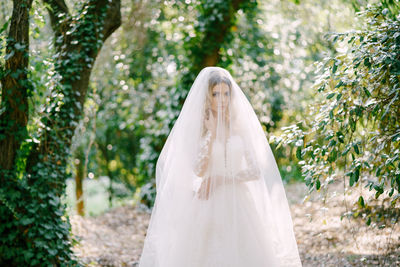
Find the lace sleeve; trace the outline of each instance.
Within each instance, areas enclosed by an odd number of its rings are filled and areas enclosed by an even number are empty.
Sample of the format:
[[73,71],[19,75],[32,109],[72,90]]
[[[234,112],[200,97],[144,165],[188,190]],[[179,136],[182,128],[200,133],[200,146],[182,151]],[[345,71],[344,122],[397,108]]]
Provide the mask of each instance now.
[[194,172],[196,175],[201,177],[204,176],[206,169],[207,171],[209,156],[210,158],[210,153],[211,133],[210,131],[207,131],[206,135],[202,138],[200,145],[199,150],[194,167]]
[[200,188],[203,181],[203,177],[208,167],[208,162],[210,155],[211,131],[208,131],[201,141],[198,154],[195,162],[194,169],[194,173],[195,173],[197,177],[193,180],[193,191],[198,192]]
[[246,181],[250,181],[259,179],[261,174],[253,154],[251,152],[248,148],[249,147],[245,147],[244,155],[246,160],[247,166],[247,168],[243,170],[238,172],[234,177],[235,180],[246,182]]

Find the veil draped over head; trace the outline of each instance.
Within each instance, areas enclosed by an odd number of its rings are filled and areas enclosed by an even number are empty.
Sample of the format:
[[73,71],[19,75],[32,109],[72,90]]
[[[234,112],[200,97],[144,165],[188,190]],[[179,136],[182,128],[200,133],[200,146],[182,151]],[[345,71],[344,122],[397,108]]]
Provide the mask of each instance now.
[[293,230],[292,220],[281,177],[264,131],[252,107],[244,94],[227,70],[217,67],[206,67],[199,73],[192,86],[177,120],[169,135],[158,159],[156,167],[156,197],[139,265],[141,267],[221,267],[302,266]]

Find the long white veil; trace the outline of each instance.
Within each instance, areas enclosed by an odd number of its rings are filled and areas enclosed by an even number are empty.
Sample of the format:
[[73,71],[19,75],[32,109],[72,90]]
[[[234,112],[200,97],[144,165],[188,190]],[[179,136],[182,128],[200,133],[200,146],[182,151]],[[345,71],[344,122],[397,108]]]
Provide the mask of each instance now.
[[156,168],[156,185],[157,193],[139,265],[141,267],[200,267],[217,266],[215,267],[302,266],[293,230],[292,219],[280,174],[265,134],[253,109],[243,92],[227,70],[217,67],[206,67],[199,73],[190,90],[179,116],[170,133],[159,157]]

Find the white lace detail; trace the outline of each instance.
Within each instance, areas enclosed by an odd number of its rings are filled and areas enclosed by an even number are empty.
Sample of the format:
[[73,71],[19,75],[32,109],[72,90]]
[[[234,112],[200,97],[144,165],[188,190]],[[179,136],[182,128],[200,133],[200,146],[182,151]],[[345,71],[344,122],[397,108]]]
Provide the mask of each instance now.
[[209,159],[210,155],[209,150],[211,139],[211,132],[207,131],[204,137],[202,138],[194,169],[195,174],[198,176],[202,176],[207,167],[207,163]]
[[257,166],[254,156],[249,150],[247,146],[245,146],[244,152],[245,160],[246,158],[247,168],[243,170],[242,170],[235,174],[234,178],[235,180],[244,181],[250,181],[259,179],[260,175],[260,171],[258,167]]

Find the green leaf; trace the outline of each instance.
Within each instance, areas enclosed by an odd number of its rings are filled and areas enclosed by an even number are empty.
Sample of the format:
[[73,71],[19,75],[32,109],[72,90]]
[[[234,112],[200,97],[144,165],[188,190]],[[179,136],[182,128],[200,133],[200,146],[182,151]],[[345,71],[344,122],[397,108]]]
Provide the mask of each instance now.
[[330,93],[329,95],[328,93],[327,99],[331,99],[335,94],[336,93]]
[[352,146],[346,145],[345,149],[342,153],[341,155],[344,156],[350,151],[351,147]]
[[358,200],[358,204],[362,207],[364,208],[365,206],[365,204],[364,200],[362,196],[360,196]]
[[335,61],[332,67],[332,73],[334,74],[337,70],[337,68],[336,61]]
[[344,138],[343,140],[344,136],[343,133],[341,131],[337,131],[339,132],[336,132],[337,137],[339,142],[342,143],[344,143]]
[[57,250],[55,249],[48,249],[48,251],[51,256],[55,256],[57,254]]
[[344,86],[344,82],[341,80],[340,80],[335,87],[336,88],[338,88],[342,86],[343,84]]
[[334,149],[330,152],[328,159],[329,162],[334,162],[337,158],[337,151],[338,150]]
[[8,27],[8,25],[10,21],[9,19],[8,21],[4,23],[0,30],[0,34],[5,31]]
[[4,60],[7,60],[12,57],[15,53],[15,52],[13,49],[8,55],[7,53],[4,57]]
[[356,153],[356,154],[360,154],[360,152],[357,144],[354,144],[353,146],[354,150]]
[[23,225],[28,225],[34,222],[34,218],[23,217],[25,218],[21,219],[20,223]]
[[60,238],[63,238],[63,235],[61,233],[57,232],[54,233],[58,236],[58,238],[62,239]]
[[26,45],[25,44],[21,44],[17,43],[15,45],[15,49],[19,51],[23,51],[25,49]]
[[367,88],[365,87],[363,87],[363,89],[366,95],[369,97],[371,96],[371,94]]
[[376,176],[380,176],[381,168],[381,166],[379,166],[376,170]]
[[302,159],[301,147],[297,147],[296,153],[296,157],[299,159]]
[[354,185],[354,181],[355,182],[353,173],[351,173],[349,181],[349,185],[352,186]]
[[397,133],[392,136],[392,142],[396,142],[400,140],[400,132]]
[[369,58],[365,58],[364,61],[364,65],[369,68],[371,67],[371,62],[370,64]]
[[336,145],[336,140],[334,139],[332,139],[328,145],[328,147],[332,147]]
[[353,133],[356,129],[356,124],[355,120],[351,117],[350,116],[349,121],[350,127]]
[[29,262],[31,258],[35,255],[32,251],[24,251],[24,256],[25,260]]
[[360,173],[360,170],[358,169],[356,169],[354,173],[354,178],[355,182],[358,182]]
[[394,187],[392,187],[389,193],[389,195],[391,198],[394,192]]

